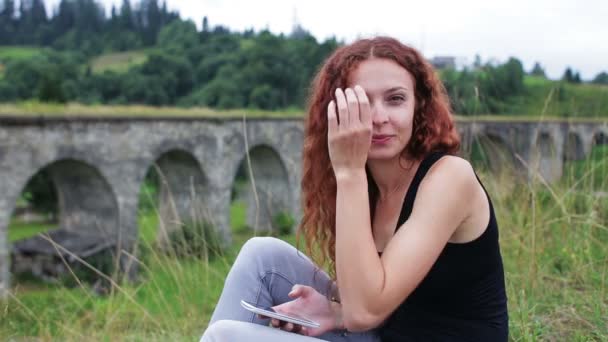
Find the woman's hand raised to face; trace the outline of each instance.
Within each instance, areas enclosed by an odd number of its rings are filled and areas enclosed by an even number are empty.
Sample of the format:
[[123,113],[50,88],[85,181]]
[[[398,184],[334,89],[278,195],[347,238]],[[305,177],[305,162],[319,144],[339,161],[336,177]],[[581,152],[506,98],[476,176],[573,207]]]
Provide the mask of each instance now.
[[354,89],[348,88],[343,91],[340,88],[336,89],[335,96],[336,100],[329,103],[327,115],[328,115],[328,145],[330,158],[336,178],[347,177],[351,174],[364,170],[369,150],[371,145],[372,129],[372,123],[370,103],[362,87],[356,85]]

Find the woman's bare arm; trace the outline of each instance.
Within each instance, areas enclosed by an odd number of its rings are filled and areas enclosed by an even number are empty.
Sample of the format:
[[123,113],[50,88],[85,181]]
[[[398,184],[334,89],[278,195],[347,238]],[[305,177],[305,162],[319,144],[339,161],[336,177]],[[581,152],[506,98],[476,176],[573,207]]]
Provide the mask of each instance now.
[[410,218],[398,231],[385,248],[382,258],[378,257],[373,239],[370,218],[367,182],[364,171],[337,178],[336,238],[336,266],[342,302],[345,327],[352,331],[361,331],[376,327],[382,322],[405,300],[424,278],[455,231],[470,213],[470,203],[468,195],[474,192],[478,184],[470,164],[461,158],[453,157],[444,157],[433,166],[421,184]]

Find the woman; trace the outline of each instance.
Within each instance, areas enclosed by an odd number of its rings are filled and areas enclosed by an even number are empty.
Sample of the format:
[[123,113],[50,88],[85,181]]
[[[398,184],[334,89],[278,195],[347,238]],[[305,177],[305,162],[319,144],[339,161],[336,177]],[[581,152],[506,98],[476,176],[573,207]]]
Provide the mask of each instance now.
[[[498,228],[490,200],[468,162],[456,156],[460,144],[444,89],[432,68],[417,51],[391,38],[379,37],[359,41],[338,49],[325,63],[314,81],[305,135],[303,180],[304,216],[299,230],[305,234],[308,252],[319,251],[313,258],[318,265],[327,265],[335,281],[292,247],[276,239],[255,238],[245,244],[227,278],[224,290],[202,341],[315,341],[312,336],[331,341],[415,341],[452,340],[507,341],[508,320],[503,267],[498,241]],[[299,314],[321,323],[321,328],[305,328],[272,320],[271,324],[281,329],[268,328],[268,320],[239,308],[241,298],[261,306],[272,306],[278,312]]]

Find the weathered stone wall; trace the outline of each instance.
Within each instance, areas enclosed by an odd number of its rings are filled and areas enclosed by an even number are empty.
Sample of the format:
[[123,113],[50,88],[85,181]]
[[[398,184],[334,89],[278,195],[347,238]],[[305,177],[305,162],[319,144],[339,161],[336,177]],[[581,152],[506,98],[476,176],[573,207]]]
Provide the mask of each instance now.
[[[167,181],[161,191],[160,212],[168,226],[198,212],[204,212],[229,243],[229,213],[231,192],[236,172],[247,151],[251,151],[251,164],[260,206],[254,216],[249,202],[248,222],[262,228],[269,226],[273,214],[286,209],[299,220],[301,214],[300,205],[301,154],[303,138],[303,125],[301,119],[250,119],[246,125],[239,119],[139,118],[48,118],[0,118],[0,292],[9,285],[7,226],[17,199],[30,177],[47,167],[58,190],[61,227],[75,230],[91,229],[117,236],[122,249],[130,251],[137,237],[137,216],[139,192],[147,170],[156,163]],[[589,152],[595,137],[608,135],[608,123],[460,121],[457,125],[463,139],[463,150],[468,150],[475,141],[490,141],[511,154],[494,162],[511,164],[514,170],[532,175],[538,170],[549,182],[560,177],[564,154],[569,159],[579,159]],[[571,148],[568,141],[579,141],[580,145]]]

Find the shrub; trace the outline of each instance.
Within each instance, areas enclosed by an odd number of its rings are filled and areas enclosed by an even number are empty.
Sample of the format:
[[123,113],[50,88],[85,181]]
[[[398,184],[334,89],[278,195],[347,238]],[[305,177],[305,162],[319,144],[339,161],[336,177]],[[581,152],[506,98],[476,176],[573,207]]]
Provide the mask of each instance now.
[[280,235],[287,235],[292,233],[292,229],[296,223],[295,219],[292,215],[285,211],[281,211],[273,217],[272,223],[273,225],[273,229]]
[[178,257],[192,257],[200,259],[213,260],[215,257],[224,256],[224,251],[220,234],[210,223],[203,221],[194,221],[182,224],[181,228],[169,233],[169,237],[170,251]]

